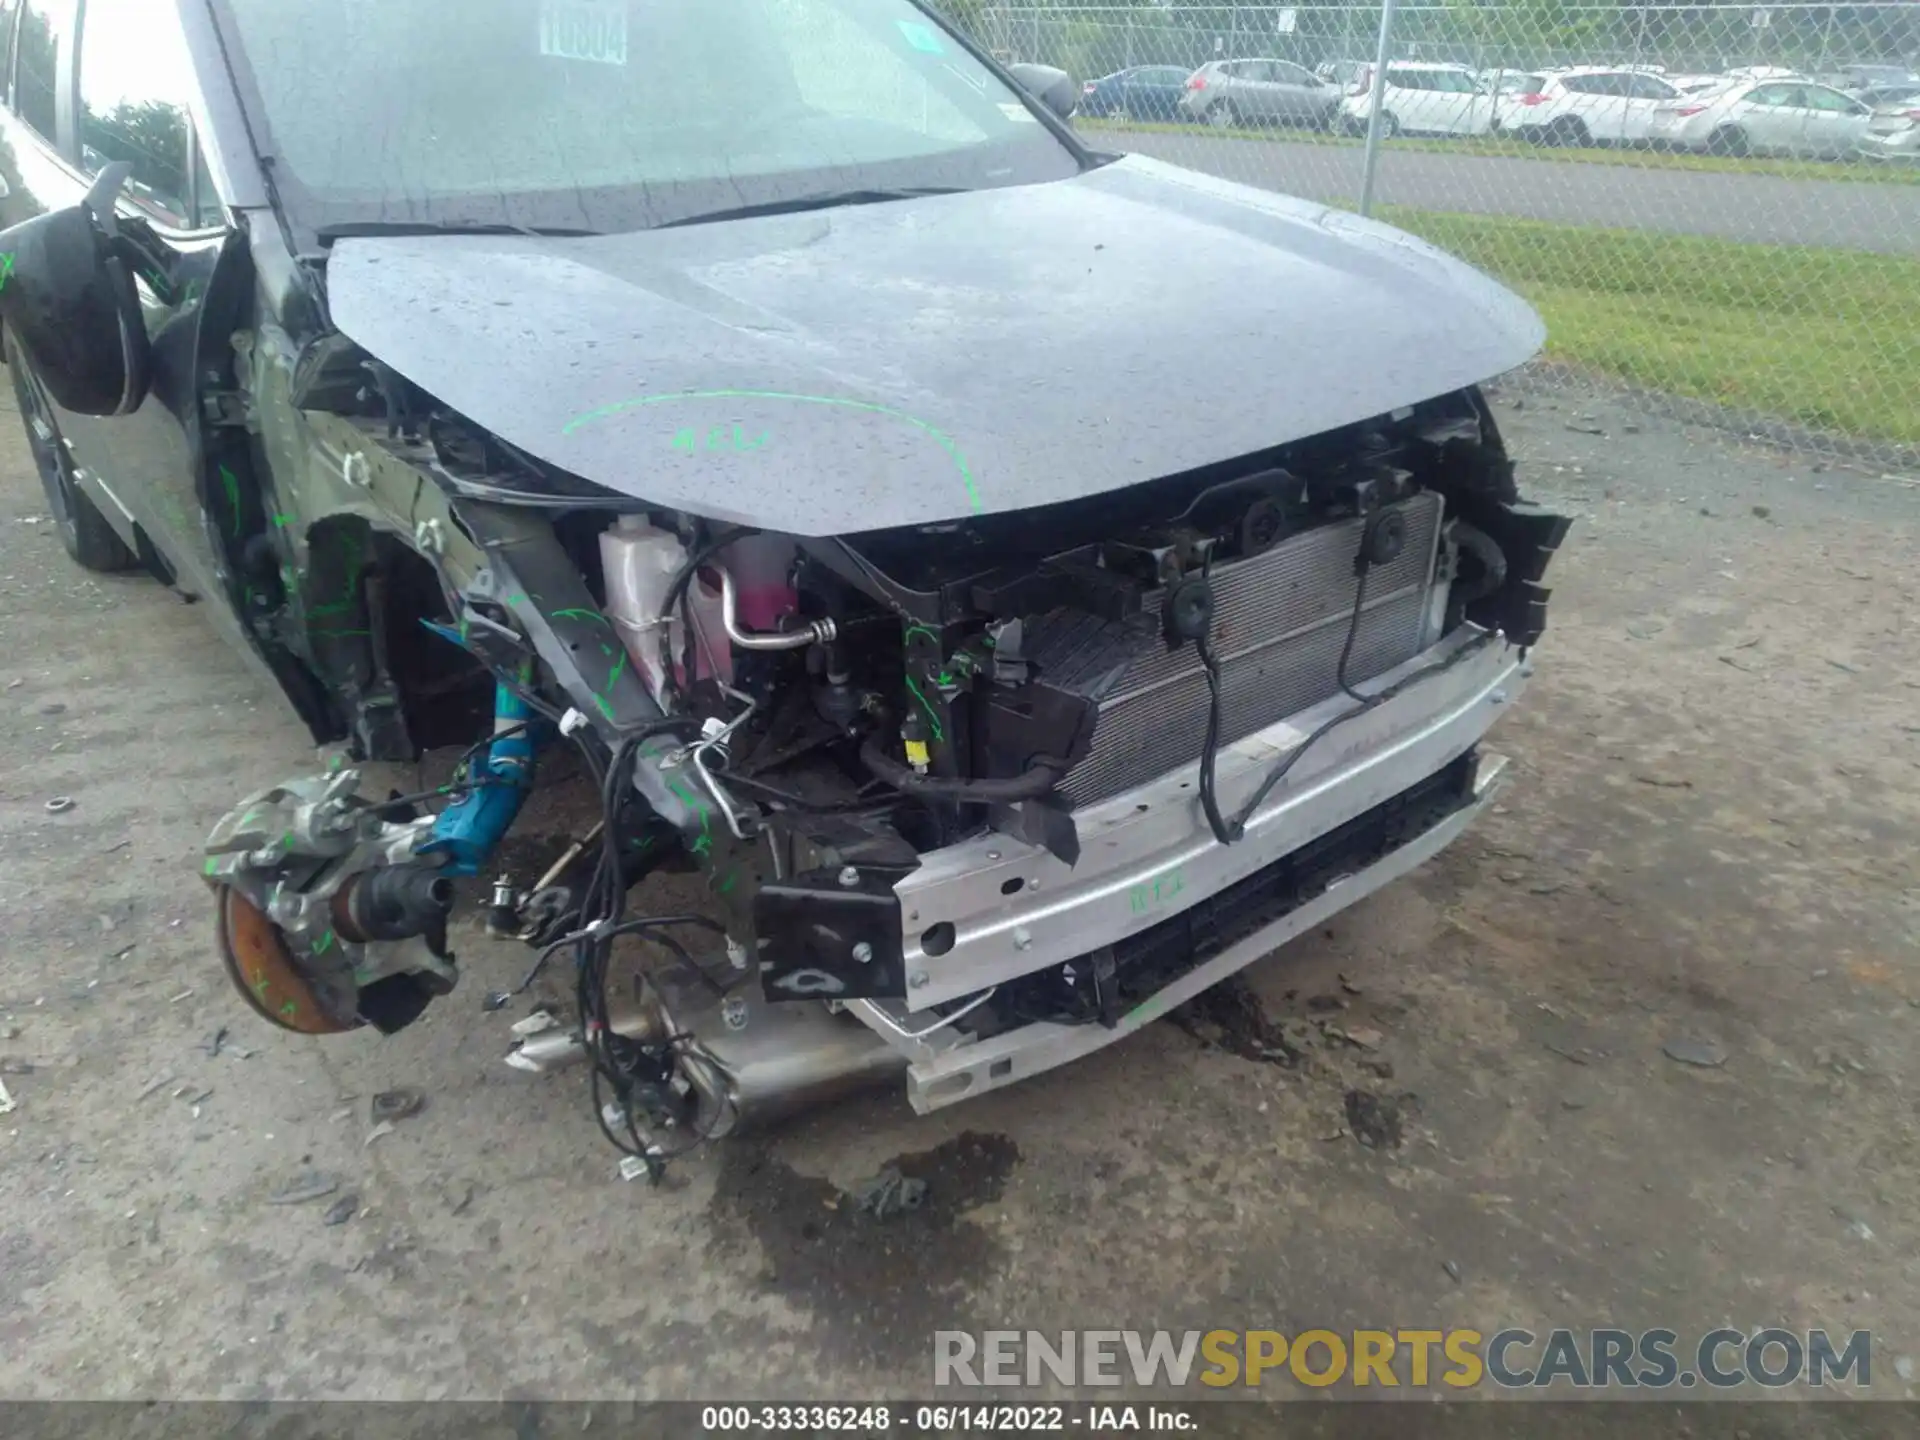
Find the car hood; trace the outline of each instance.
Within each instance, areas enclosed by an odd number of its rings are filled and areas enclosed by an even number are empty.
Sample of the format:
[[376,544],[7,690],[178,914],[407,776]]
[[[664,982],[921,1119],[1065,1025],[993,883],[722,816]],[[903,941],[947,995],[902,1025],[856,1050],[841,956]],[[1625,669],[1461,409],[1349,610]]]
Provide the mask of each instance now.
[[1495,282],[1414,237],[1348,213],[1130,157],[1060,182],[596,237],[431,236],[340,239],[326,266],[331,319],[344,335],[449,406],[539,459],[614,490],[717,519],[807,536],[956,520],[1091,496],[1357,422],[1510,370],[1538,351],[1544,328],[1525,303]]

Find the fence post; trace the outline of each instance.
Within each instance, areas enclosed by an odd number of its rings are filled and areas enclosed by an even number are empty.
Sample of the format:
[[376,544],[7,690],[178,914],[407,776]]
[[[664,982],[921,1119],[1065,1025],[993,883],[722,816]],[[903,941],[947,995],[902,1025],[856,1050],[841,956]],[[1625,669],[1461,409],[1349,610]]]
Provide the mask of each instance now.
[[1380,148],[1386,71],[1389,60],[1392,25],[1398,0],[1382,0],[1382,4],[1374,68],[1370,80],[1371,92],[1359,209],[1360,215],[1367,216],[1371,213]]

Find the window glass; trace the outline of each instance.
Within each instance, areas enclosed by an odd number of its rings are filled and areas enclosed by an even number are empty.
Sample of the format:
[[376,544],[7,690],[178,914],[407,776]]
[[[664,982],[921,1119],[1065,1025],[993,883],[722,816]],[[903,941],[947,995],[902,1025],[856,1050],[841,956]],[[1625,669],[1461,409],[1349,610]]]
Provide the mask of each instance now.
[[82,166],[91,175],[110,163],[124,161],[133,168],[124,194],[166,226],[188,229],[197,223],[193,203],[193,142],[187,102],[191,81],[184,41],[171,8],[144,0],[87,0],[80,45],[79,116]]
[[1311,73],[1300,67],[1284,62],[1274,62],[1275,79],[1285,84],[1312,87],[1317,83]]
[[1752,104],[1775,107],[1796,105],[1798,97],[1798,87],[1785,85],[1765,85],[1757,87],[1748,94],[1747,99]]
[[15,13],[19,7],[19,0],[0,0],[0,98],[10,107],[12,102],[12,51]]
[[1804,104],[1813,110],[1830,113],[1855,113],[1857,106],[1851,99],[1833,90],[1809,86],[1804,92]]
[[226,0],[210,0],[229,25],[229,53],[261,144],[272,153],[283,203],[315,230],[342,224],[495,223],[617,232],[734,207],[870,188],[976,188],[1027,183],[1075,174],[1080,162],[1006,83],[974,59],[936,15],[903,0]]
[[1644,75],[1636,75],[1631,78],[1630,93],[1637,98],[1663,100],[1675,99],[1679,93],[1673,86],[1652,76]]
[[70,40],[76,0],[26,0],[20,20],[17,44],[15,108],[22,119],[50,141],[56,138],[56,55]]
[[1476,92],[1476,85],[1471,75],[1464,71],[1437,70],[1426,72],[1423,88],[1444,93],[1471,94]]

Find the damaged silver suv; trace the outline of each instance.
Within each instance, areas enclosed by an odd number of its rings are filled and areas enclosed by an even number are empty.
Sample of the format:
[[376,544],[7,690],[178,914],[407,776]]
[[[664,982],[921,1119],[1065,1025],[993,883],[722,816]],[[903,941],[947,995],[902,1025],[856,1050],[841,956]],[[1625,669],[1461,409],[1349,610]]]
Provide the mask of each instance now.
[[[303,1034],[404,1027],[458,980],[448,929],[457,876],[477,877],[487,925],[537,948],[526,982],[487,1005],[560,983],[566,1002],[501,1039],[523,1069],[587,1061],[598,1119],[638,1174],[685,1147],[862,1081],[892,1077],[924,1111],[1010,1084],[1114,1042],[1436,853],[1490,801],[1503,765],[1479,741],[1520,687],[1545,618],[1544,572],[1569,523],[1524,503],[1478,383],[1531,357],[1542,327],[1512,293],[1412,237],[1325,207],[1086,147],[1065,122],[1073,88],[1059,72],[999,65],[929,10],[903,0],[7,0],[0,317],[34,456],[74,558],[101,570],[139,565],[193,597],[265,666],[317,741],[378,762],[465,744],[450,780],[421,795],[375,794],[353,767],[275,780],[219,823],[202,858],[228,974],[263,1018]],[[598,793],[599,819],[540,873],[502,873],[502,843],[548,752],[573,752]],[[664,869],[704,881],[699,913],[650,913]]]

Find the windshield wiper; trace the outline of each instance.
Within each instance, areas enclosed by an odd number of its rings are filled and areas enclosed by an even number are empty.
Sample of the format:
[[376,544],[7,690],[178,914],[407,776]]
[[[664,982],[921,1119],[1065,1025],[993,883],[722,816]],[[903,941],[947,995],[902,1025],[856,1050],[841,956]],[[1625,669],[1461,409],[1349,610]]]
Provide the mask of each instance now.
[[922,187],[918,188],[868,188],[818,194],[704,212],[665,222],[652,228],[668,228],[856,205],[883,203],[930,196],[962,193],[963,187]]
[[580,237],[597,235],[602,232],[587,229],[556,227],[534,227],[506,223],[466,222],[344,222],[319,228],[315,235],[324,244],[342,238],[424,235],[522,235],[536,237]]

